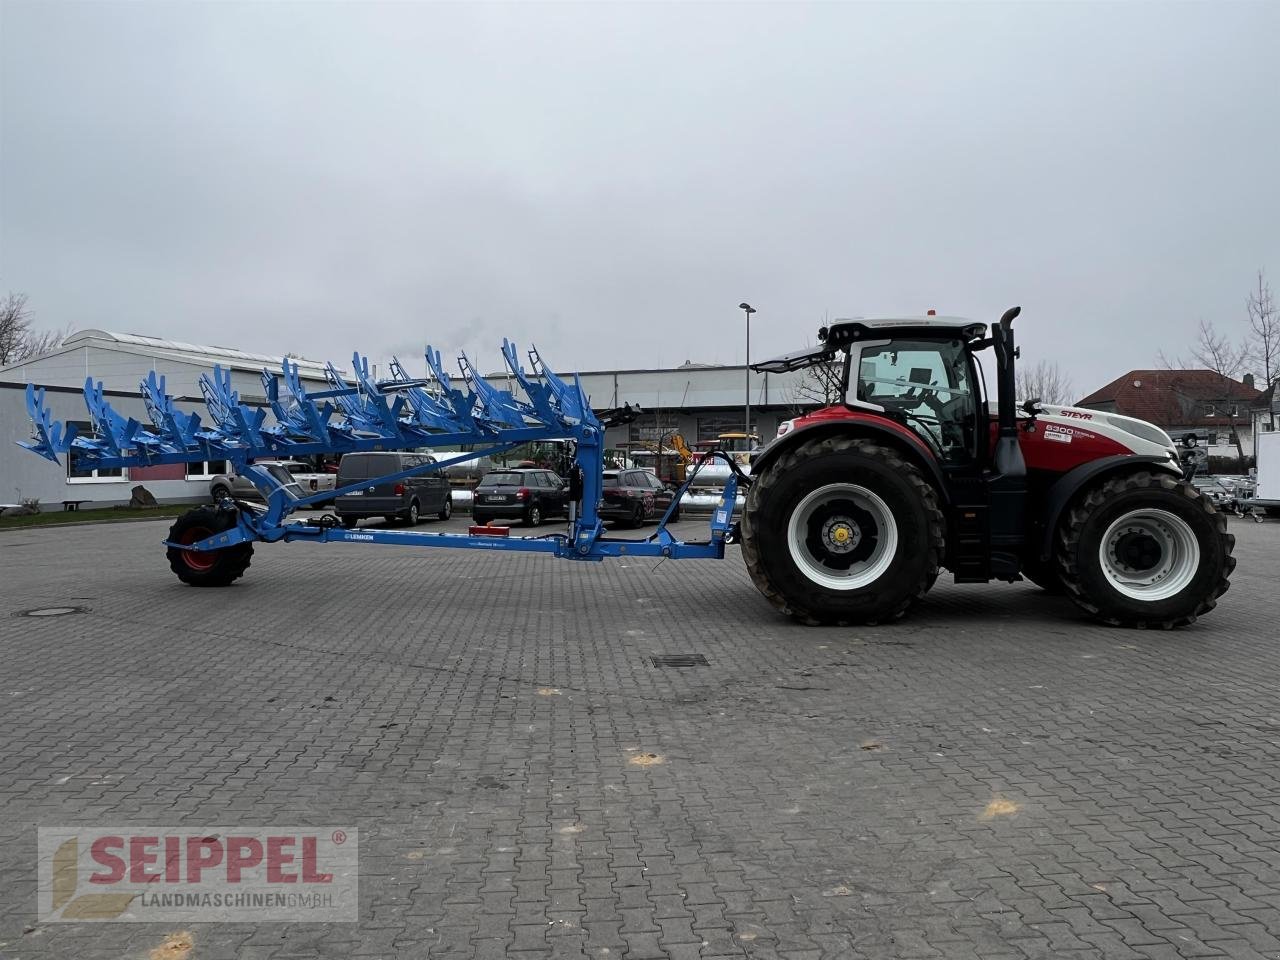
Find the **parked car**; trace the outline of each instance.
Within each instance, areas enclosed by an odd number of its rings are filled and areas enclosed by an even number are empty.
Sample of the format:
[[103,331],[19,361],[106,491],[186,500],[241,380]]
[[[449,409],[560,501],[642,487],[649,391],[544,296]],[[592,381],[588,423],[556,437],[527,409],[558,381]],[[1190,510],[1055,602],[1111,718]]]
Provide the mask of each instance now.
[[360,519],[383,517],[389,522],[399,521],[415,526],[422,517],[431,516],[446,521],[452,514],[451,488],[447,478],[434,471],[392,482],[375,482],[381,477],[435,462],[435,458],[429,454],[402,452],[347,453],[342,459],[337,476],[338,488],[369,481],[368,486],[336,497],[336,513],[346,527],[354,527]]
[[[299,461],[268,461],[258,460],[254,465],[283,470],[296,485],[295,496],[304,497],[324,489],[332,489],[334,485],[333,475],[316,473],[310,465]],[[226,498],[261,501],[265,499],[247,477],[237,474],[223,474],[214,477],[210,482],[210,496],[215,501]],[[276,470],[270,470],[275,477]]]
[[[294,463],[286,466],[304,492],[308,496],[325,491],[330,491],[336,488],[336,470],[316,470],[311,464]],[[325,501],[318,501],[314,506],[318,508],[334,506],[334,501],[330,499]]]
[[[235,474],[223,474],[215,477],[210,483],[210,495],[215,502],[227,498],[264,502],[265,498],[246,476]],[[274,479],[282,485],[286,486],[295,497],[301,498],[309,494],[297,481],[297,477],[290,471],[289,466],[306,466],[292,461],[259,461],[254,465],[265,467]]]
[[[652,472],[642,469],[605,471],[603,477],[603,502],[600,512],[601,519],[616,520],[637,527],[661,517],[673,501],[675,494],[673,488],[663,482]],[[670,517],[673,521],[679,519],[679,506]]]
[[486,524],[495,519],[520,520],[530,526],[537,526],[543,518],[560,514],[568,515],[568,485],[550,469],[500,469],[486,474],[474,490],[472,512],[475,523]]

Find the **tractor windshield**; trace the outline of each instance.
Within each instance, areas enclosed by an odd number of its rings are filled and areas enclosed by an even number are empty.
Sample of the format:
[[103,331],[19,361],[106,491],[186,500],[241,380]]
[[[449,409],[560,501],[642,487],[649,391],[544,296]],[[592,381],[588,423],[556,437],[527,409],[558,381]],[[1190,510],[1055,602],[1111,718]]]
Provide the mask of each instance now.
[[886,411],[901,415],[949,461],[967,460],[972,450],[975,404],[966,351],[961,341],[897,339],[882,345],[869,344],[860,352],[857,382],[857,400],[885,407]]

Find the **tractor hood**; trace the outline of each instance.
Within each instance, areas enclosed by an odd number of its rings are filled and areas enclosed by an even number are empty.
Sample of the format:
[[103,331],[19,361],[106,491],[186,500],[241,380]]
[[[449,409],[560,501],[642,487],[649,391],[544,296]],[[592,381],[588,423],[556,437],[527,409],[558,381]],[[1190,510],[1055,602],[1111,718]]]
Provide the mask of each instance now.
[[1129,448],[1132,453],[1157,456],[1168,455],[1177,461],[1177,448],[1167,433],[1149,422],[1116,414],[1078,407],[1042,404],[1042,410],[1037,419],[1047,423],[1069,424],[1095,431]]

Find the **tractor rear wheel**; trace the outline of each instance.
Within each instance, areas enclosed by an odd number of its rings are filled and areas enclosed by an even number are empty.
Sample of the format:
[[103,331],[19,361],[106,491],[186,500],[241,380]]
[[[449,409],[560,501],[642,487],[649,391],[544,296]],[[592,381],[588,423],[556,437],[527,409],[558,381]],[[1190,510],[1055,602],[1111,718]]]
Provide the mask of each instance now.
[[1143,471],[1103,481],[1071,506],[1058,533],[1057,567],[1065,592],[1080,607],[1105,624],[1127,627],[1165,629],[1187,625],[1215,607],[1217,599],[1229,588],[1229,576],[1237,563],[1232,555],[1235,539],[1227,530],[1227,519],[1195,487],[1170,475]]
[[[204,587],[225,587],[244,574],[250,564],[253,551],[252,543],[246,542],[218,550],[197,552],[171,547],[167,548],[167,555],[171,568],[181,581],[193,586]],[[236,511],[205,506],[190,511],[180,516],[170,529],[168,540],[173,543],[192,544],[234,527],[237,520]]]
[[935,492],[916,467],[893,449],[852,437],[829,437],[802,444],[783,454],[754,479],[747,496],[741,526],[743,555],[752,581],[776,608],[807,624],[867,624],[893,620],[903,615],[934,584],[944,548],[944,520]]

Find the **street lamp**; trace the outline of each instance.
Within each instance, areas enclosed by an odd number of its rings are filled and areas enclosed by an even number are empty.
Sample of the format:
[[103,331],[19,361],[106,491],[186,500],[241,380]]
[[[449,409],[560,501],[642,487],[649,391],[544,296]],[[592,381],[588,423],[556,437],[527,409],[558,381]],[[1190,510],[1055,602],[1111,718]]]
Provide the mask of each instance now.
[[744,422],[745,446],[749,449],[751,445],[750,440],[751,433],[750,426],[750,391],[751,387],[750,372],[750,316],[757,311],[749,303],[741,302],[738,307],[745,312],[746,326],[746,356]]

